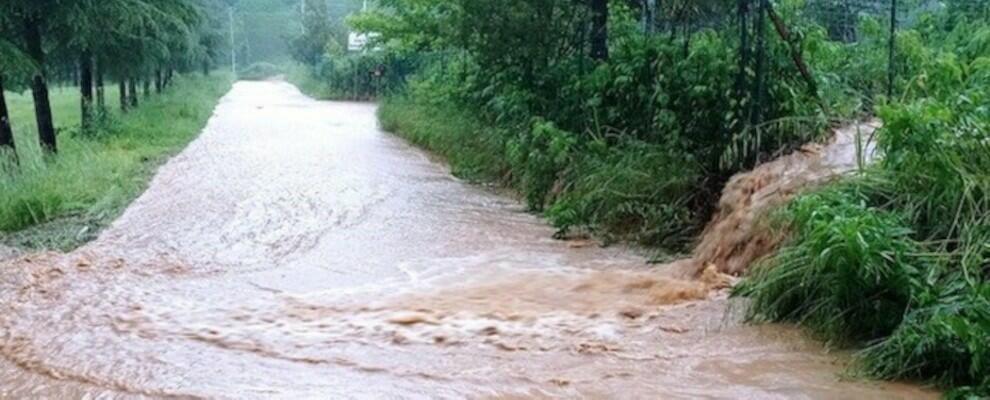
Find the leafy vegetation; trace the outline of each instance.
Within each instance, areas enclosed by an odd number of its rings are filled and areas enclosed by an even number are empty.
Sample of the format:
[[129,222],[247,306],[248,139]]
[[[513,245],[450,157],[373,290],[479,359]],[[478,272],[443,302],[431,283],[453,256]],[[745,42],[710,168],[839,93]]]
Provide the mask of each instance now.
[[[224,24],[216,17],[231,4],[223,0],[42,0],[0,2],[0,189],[0,232],[4,232],[4,242],[65,248],[93,235],[99,226],[117,213],[144,183],[146,165],[190,140],[229,81],[226,76],[173,87],[176,81],[189,82],[179,74],[200,71],[205,77],[222,55]],[[48,236],[13,232],[67,216],[74,217],[76,232],[55,232]],[[57,230],[68,230],[64,224],[51,225]],[[30,89],[30,98],[17,93]]]
[[[784,2],[773,11],[789,21],[802,21],[791,29],[805,39],[801,62],[828,65],[828,71],[815,70],[810,84],[795,65],[794,41],[764,34],[765,41],[740,40],[737,28],[728,23],[699,27],[673,25],[675,34],[657,34],[658,22],[644,24],[644,2],[608,1],[607,54],[593,48],[602,38],[592,35],[598,10],[568,1],[512,2],[501,4],[448,0],[437,2],[383,1],[378,9],[349,19],[357,29],[380,34],[375,44],[385,51],[327,57],[328,62],[338,64],[347,59],[387,58],[409,60],[415,75],[399,74],[381,113],[386,126],[445,154],[469,137],[481,136],[486,157],[454,156],[455,171],[481,171],[520,191],[532,210],[544,212],[563,234],[588,232],[616,240],[631,240],[683,252],[711,214],[723,183],[734,173],[821,136],[831,119],[852,116],[866,111],[878,96],[865,90],[841,60],[856,52],[886,60],[878,40],[845,45],[831,40],[824,28],[810,24],[798,2]],[[693,20],[716,19],[735,8],[727,2],[664,3],[651,21],[678,18]],[[421,138],[414,123],[390,116],[408,114],[433,117],[433,125],[444,125],[450,115],[471,115],[474,134]],[[337,74],[320,63],[311,75],[330,92],[342,93],[349,73]],[[754,35],[759,21],[766,29],[770,22],[754,14],[744,16],[751,24],[747,32]],[[725,55],[747,53],[745,61]],[[850,100],[844,93],[865,93]]]
[[310,76],[330,92],[342,93],[352,72],[336,73],[342,60],[390,57],[415,60],[415,73],[390,90],[379,111],[384,127],[449,158],[456,174],[473,180],[494,181],[517,189],[533,210],[543,212],[563,233],[588,231],[609,239],[628,239],[674,251],[685,250],[710,215],[722,185],[730,175],[822,136],[834,121],[876,115],[886,124],[877,135],[882,161],[843,183],[801,197],[775,215],[778,225],[792,234],[778,254],[762,262],[736,293],[753,298],[750,319],[801,323],[835,345],[862,348],[860,368],[874,377],[932,380],[954,388],[957,394],[987,394],[990,278],[988,214],[988,58],[990,54],[987,2],[980,0],[918,5],[898,18],[912,21],[892,35],[883,10],[865,2],[859,10],[826,2],[687,2],[520,0],[499,2],[386,0],[375,10],[349,19],[357,30],[376,33],[381,54],[328,54]]
[[[43,148],[52,155],[59,151],[49,96],[49,84],[53,80],[73,81],[79,88],[83,131],[93,128],[94,116],[105,112],[105,77],[115,78],[119,82],[122,110],[138,106],[141,85],[149,93],[152,82],[158,91],[170,84],[177,67],[185,70],[201,67],[204,74],[209,72],[211,62],[216,58],[221,36],[217,24],[208,17],[208,13],[222,7],[218,0],[87,0],[68,2],[52,0],[0,2],[0,34],[5,38],[0,45],[0,58],[9,58],[0,71],[0,81],[9,82],[15,90],[29,85],[33,93],[37,131]],[[10,126],[5,124],[2,145],[16,153],[16,146],[8,132]],[[7,114],[0,117],[9,122]]]
[[[228,80],[173,75],[201,68],[205,76],[221,58],[250,65],[237,72],[244,79],[265,79],[283,72],[305,92],[324,99],[382,100],[379,114],[383,127],[447,158],[457,175],[476,182],[494,182],[516,189],[532,210],[546,215],[563,235],[594,234],[609,240],[630,240],[676,252],[686,250],[714,210],[721,188],[730,176],[826,134],[829,126],[852,117],[877,116],[885,123],[877,135],[880,162],[837,184],[799,197],[774,216],[777,226],[791,235],[778,253],[760,262],[735,293],[751,298],[750,320],[798,322],[835,345],[861,349],[859,367],[872,377],[933,380],[961,396],[990,396],[990,102],[990,3],[986,0],[912,2],[910,11],[891,22],[876,2],[708,0],[699,1],[593,0],[384,0],[346,22],[371,43],[352,50],[342,16],[358,9],[359,1],[205,0],[31,0],[0,3],[0,231],[10,232],[2,240],[36,246],[70,247],[114,216],[140,189],[152,165],[193,137]],[[50,83],[61,83],[79,93],[50,92]],[[298,63],[284,68],[272,64],[290,56]],[[113,113],[108,105],[112,97],[126,114]],[[31,99],[3,88],[32,91]]]
[[[158,165],[183,148],[201,130],[220,96],[228,91],[231,80],[229,75],[214,74],[210,77],[178,76],[173,87],[143,103],[142,107],[125,114],[111,112],[103,116],[99,128],[85,133],[79,127],[78,94],[71,88],[53,91],[52,102],[62,150],[56,159],[46,160],[39,145],[29,139],[36,134],[33,124],[18,125],[20,164],[13,174],[0,174],[0,244],[34,248],[70,249],[95,237],[99,230],[111,222],[142,191]],[[30,114],[32,109],[30,96],[14,95],[9,97],[13,119],[21,120]]]
[[738,292],[754,299],[750,317],[757,320],[790,321],[805,325],[835,343],[866,347],[860,354],[862,371],[874,376],[895,379],[909,378],[931,380],[954,389],[953,396],[990,396],[990,258],[990,113],[986,106],[990,97],[990,29],[984,20],[945,13],[925,22],[918,30],[901,35],[900,42],[918,44],[921,37],[940,47],[920,47],[912,51],[914,75],[907,83],[903,101],[880,106],[877,111],[885,124],[878,136],[882,159],[876,166],[838,186],[801,197],[778,216],[783,228],[794,234],[783,250],[760,265]]

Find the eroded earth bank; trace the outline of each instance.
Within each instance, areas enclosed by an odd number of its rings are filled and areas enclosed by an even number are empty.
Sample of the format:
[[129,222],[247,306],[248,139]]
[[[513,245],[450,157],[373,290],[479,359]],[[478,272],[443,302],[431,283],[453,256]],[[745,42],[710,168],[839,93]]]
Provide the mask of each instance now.
[[[774,237],[753,238],[751,205],[795,190],[798,182],[828,177],[818,169],[801,176],[807,164],[832,162],[828,149],[810,148],[730,184],[719,219],[712,224],[694,259],[659,267],[649,266],[635,250],[552,240],[552,229],[512,200],[453,179],[440,163],[377,128],[374,105],[313,101],[283,82],[241,82],[223,99],[201,137],[159,171],[146,193],[94,242],[70,254],[32,254],[10,259],[0,266],[0,397],[361,398],[503,398],[528,397],[656,398],[929,398],[935,394],[912,386],[843,379],[843,355],[829,352],[791,327],[741,325],[725,293],[726,272],[737,273],[752,256],[774,243]],[[780,177],[800,176],[794,185]]]

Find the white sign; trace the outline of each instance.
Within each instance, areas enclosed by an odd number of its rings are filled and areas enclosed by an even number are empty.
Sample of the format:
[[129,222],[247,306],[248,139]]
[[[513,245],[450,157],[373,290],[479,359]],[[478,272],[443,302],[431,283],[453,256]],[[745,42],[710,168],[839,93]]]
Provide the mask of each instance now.
[[348,51],[380,50],[378,48],[368,49],[368,45],[371,40],[376,38],[380,35],[376,33],[371,33],[367,34],[363,33],[351,32],[348,38]]

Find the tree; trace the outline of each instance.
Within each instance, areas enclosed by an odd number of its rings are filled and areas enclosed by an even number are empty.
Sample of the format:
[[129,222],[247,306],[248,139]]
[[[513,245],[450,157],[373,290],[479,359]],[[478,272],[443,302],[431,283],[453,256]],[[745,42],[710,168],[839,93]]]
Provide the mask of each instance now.
[[43,150],[52,154],[57,153],[57,147],[56,136],[49,96],[47,80],[45,70],[45,53],[43,47],[42,25],[45,21],[40,12],[29,12],[23,17],[24,29],[24,39],[27,53],[38,66],[33,75],[31,85],[40,144]]
[[[16,149],[14,136],[4,92],[9,87],[6,85],[8,77],[19,77],[24,75],[31,65],[23,54],[10,42],[4,39],[0,39],[0,156],[3,153],[8,153],[13,155],[16,162]],[[0,34],[6,34],[9,30],[9,26],[4,19],[0,16]],[[0,164],[4,161],[0,159]]]
[[[0,90],[27,83],[32,92],[41,148],[48,154],[57,154],[58,146],[49,95],[49,81],[70,80],[79,86],[83,130],[88,130],[93,124],[93,104],[105,107],[104,86],[106,76],[115,77],[121,85],[122,108],[137,106],[137,83],[154,80],[157,88],[168,83],[176,67],[185,70],[194,65],[206,71],[223,43],[218,32],[221,27],[217,21],[206,18],[207,11],[221,6],[229,0],[0,0]],[[14,139],[5,101],[0,91],[0,149],[14,149]]]
[[16,148],[12,129],[10,124],[9,115],[4,94],[4,78],[2,74],[0,74],[0,155],[5,152],[9,152],[16,155]]
[[97,103],[102,104],[104,75],[110,72],[121,83],[122,109],[136,107],[139,101],[137,88],[139,82],[147,83],[154,80],[159,92],[169,71],[178,66],[201,65],[208,66],[220,43],[215,22],[204,17],[205,11],[219,0],[76,0],[62,5],[66,10],[58,14],[65,17],[58,21],[59,42],[66,43],[66,51],[78,54],[79,60],[81,102],[84,128],[90,123],[88,116],[93,102],[93,85],[96,85]]
[[291,40],[290,44],[293,58],[302,63],[310,65],[315,65],[322,59],[328,42],[334,40],[337,28],[332,25],[325,1],[308,1],[304,10],[303,19],[303,33]]
[[48,21],[46,16],[59,6],[62,1],[56,0],[38,0],[27,2],[8,2],[0,3],[0,14],[6,15],[12,19],[12,25],[20,24],[20,35],[24,52],[37,67],[32,71],[31,87],[35,108],[39,141],[43,150],[48,153],[57,153],[57,146],[50,102],[48,95],[48,87],[45,66],[44,33],[48,26]]
[[89,50],[85,50],[81,52],[79,59],[80,81],[80,92],[81,122],[83,129],[89,129],[92,123],[92,107],[94,103],[94,94],[93,61],[92,56]]

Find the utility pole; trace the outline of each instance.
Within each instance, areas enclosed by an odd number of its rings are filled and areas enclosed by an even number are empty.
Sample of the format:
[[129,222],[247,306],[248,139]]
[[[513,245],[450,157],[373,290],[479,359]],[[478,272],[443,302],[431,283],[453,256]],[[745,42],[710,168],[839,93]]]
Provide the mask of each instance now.
[[234,15],[233,6],[228,6],[229,26],[230,37],[231,57],[231,63],[232,73],[236,76],[237,72],[236,67],[236,49],[234,33]]
[[302,34],[305,35],[306,33],[306,20],[305,22],[306,14],[306,0],[301,0],[300,3],[300,17]]
[[645,0],[642,4],[642,14],[643,32],[647,35],[651,35],[653,32],[655,21],[654,9],[656,0]]

